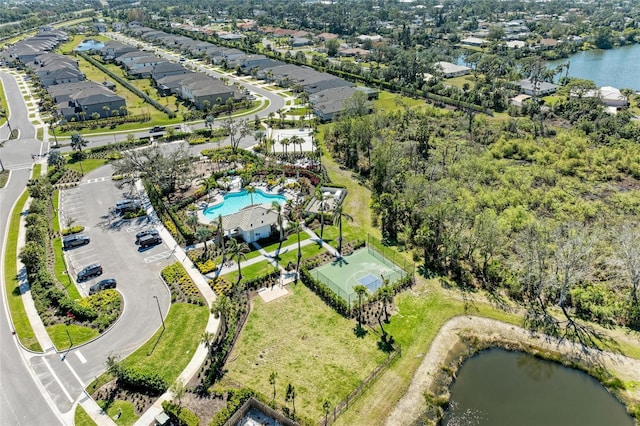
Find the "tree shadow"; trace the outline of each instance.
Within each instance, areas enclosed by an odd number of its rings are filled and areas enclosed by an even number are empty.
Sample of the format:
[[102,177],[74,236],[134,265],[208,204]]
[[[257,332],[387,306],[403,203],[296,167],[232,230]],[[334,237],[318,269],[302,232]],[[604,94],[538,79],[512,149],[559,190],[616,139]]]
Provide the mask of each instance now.
[[364,338],[368,333],[368,332],[365,328],[360,325],[356,325],[356,326],[354,329],[354,333],[356,337],[360,338]]

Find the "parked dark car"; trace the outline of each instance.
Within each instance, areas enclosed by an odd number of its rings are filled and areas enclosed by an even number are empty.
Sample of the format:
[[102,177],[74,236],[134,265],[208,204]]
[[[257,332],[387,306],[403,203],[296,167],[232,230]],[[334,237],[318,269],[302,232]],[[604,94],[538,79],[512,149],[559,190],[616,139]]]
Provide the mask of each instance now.
[[140,243],[140,239],[146,236],[150,235],[154,235],[158,236],[159,234],[158,230],[154,229],[148,229],[138,232],[136,235],[136,244],[138,244]]
[[140,247],[144,248],[156,245],[162,243],[162,240],[159,235],[155,235],[152,234],[141,237],[139,240],[138,239]]
[[103,270],[101,265],[97,263],[88,266],[83,269],[78,273],[77,278],[78,281],[83,281],[88,279],[94,276],[98,276],[102,274]]
[[89,291],[89,295],[91,295],[103,290],[116,288],[117,283],[115,279],[111,278],[107,279],[104,279],[95,284],[90,287]]
[[132,211],[136,211],[140,209],[141,205],[139,201],[130,199],[125,199],[118,201],[116,204],[116,210],[121,213],[131,212]]
[[63,248],[67,249],[87,244],[91,241],[89,237],[85,235],[70,235],[72,236],[67,236],[63,238]]
[[150,133],[158,133],[166,131],[164,126],[155,126],[150,129]]

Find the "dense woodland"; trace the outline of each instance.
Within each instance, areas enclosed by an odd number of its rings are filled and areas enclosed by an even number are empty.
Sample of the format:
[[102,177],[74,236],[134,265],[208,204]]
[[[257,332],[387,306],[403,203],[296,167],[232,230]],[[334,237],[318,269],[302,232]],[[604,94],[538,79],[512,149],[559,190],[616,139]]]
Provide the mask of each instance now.
[[[640,324],[637,289],[640,282],[640,224],[637,218],[640,211],[640,151],[638,127],[628,123],[617,126],[594,108],[596,119],[571,129],[568,120],[562,117],[563,110],[582,110],[587,120],[587,106],[566,99],[562,112],[548,114],[542,125],[528,117],[509,117],[497,120],[476,115],[471,123],[465,114],[427,107],[422,109],[402,108],[390,113],[378,112],[370,116],[346,115],[328,129],[325,136],[327,148],[337,160],[364,176],[373,193],[373,206],[385,240],[414,250],[426,276],[439,275],[468,290],[484,288],[500,303],[510,299],[527,307],[529,324],[549,331],[590,338],[578,319],[595,321],[606,326],[617,324],[638,328]],[[620,137],[621,129],[629,129],[628,138]]]

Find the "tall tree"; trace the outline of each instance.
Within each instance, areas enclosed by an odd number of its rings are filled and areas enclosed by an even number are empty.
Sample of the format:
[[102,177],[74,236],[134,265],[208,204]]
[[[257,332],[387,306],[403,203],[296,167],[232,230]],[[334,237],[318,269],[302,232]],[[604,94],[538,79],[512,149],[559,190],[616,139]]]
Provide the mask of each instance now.
[[227,252],[231,254],[232,258],[234,258],[237,263],[238,269],[238,282],[239,284],[243,277],[242,274],[241,263],[242,259],[246,259],[246,255],[250,250],[248,246],[245,242],[240,243],[234,238],[230,238],[227,247]]
[[76,153],[76,157],[79,161],[79,163],[81,170],[81,175],[85,175],[84,174],[82,163],[83,155],[82,148],[88,145],[88,141],[83,138],[78,132],[74,132],[71,136],[71,147]]
[[325,201],[329,198],[325,195],[320,186],[317,186],[314,191],[314,197],[319,201],[320,221],[321,226],[320,231],[320,238],[323,242],[324,220],[324,216],[326,204]]
[[292,419],[295,420],[295,403],[296,391],[294,386],[290,383],[287,386],[285,400],[287,402],[291,401],[292,403]]
[[279,233],[279,243],[277,252],[279,257],[279,255],[284,238],[283,213],[281,204],[276,201],[273,201],[270,209],[277,213],[277,222]]
[[368,291],[367,287],[366,287],[362,285],[358,285],[353,287],[354,292],[357,294],[358,298],[358,330],[362,330],[362,320],[363,302],[363,298],[367,297]]
[[344,212],[342,203],[334,209],[334,224],[338,226],[339,230],[338,245],[338,253],[339,257],[342,257],[343,229],[343,218],[351,221],[354,219],[350,215]]

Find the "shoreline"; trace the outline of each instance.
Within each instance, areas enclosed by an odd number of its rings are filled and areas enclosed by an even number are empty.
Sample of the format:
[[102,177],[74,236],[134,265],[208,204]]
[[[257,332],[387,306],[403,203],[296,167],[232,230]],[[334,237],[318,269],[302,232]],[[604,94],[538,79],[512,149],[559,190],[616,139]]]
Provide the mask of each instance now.
[[[512,344],[520,345],[525,352],[543,351],[559,355],[565,360],[584,366],[586,371],[594,361],[599,363],[625,383],[633,382],[640,383],[640,361],[619,354],[587,348],[575,343],[527,330],[523,328],[491,319],[472,316],[457,316],[447,321],[439,331],[434,339],[412,379],[408,389],[385,420],[384,424],[390,426],[413,424],[425,411],[427,407],[424,394],[434,386],[445,362],[451,358],[452,352],[461,341],[461,335],[478,337],[481,342],[488,342],[489,346],[502,347]],[[640,390],[636,387],[628,386],[614,394],[631,413],[631,407],[640,401]]]

